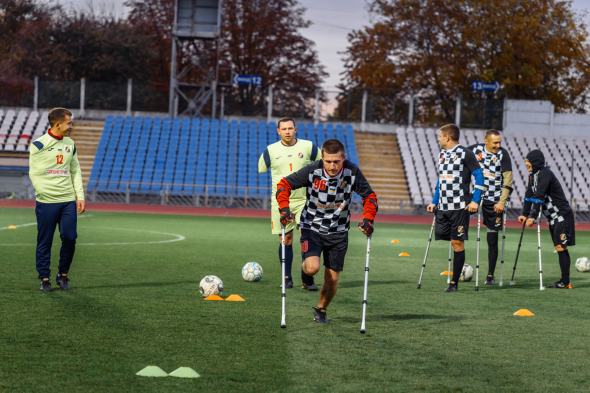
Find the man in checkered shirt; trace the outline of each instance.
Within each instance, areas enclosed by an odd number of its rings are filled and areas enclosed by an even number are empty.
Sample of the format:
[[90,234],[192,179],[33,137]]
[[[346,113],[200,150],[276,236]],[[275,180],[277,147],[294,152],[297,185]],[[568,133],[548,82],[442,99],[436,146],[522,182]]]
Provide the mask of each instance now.
[[506,202],[512,190],[513,181],[511,160],[507,151],[501,147],[502,138],[500,132],[496,130],[490,129],[485,134],[483,144],[476,144],[468,147],[469,150],[473,151],[478,161],[483,172],[485,192],[482,203],[483,223],[487,228],[487,235],[489,268],[486,280],[485,285],[495,285],[494,274],[498,256],[498,242],[499,232],[502,226],[502,218]]
[[300,219],[301,235],[300,239],[303,256],[303,269],[306,274],[312,277],[320,271],[320,255],[324,253],[324,264],[325,268],[324,283],[320,291],[319,302],[315,310],[314,320],[319,323],[329,323],[326,314],[326,309],[337,292],[339,275],[342,270],[348,245],[348,232],[350,225],[350,204],[353,190],[362,197],[364,206],[363,221],[358,227],[365,235],[370,236],[373,231],[373,224],[378,208],[376,195],[357,166],[346,159],[344,145],[336,139],[329,139],[321,146],[321,159],[284,178],[278,183],[276,196],[281,214],[281,224],[286,227],[294,218],[289,207],[289,199],[291,191],[301,188],[307,188],[305,205]]
[[[464,265],[465,260],[464,241],[468,239],[468,234],[470,214],[477,211],[482,193],[484,181],[482,171],[473,152],[458,143],[460,132],[459,127],[453,124],[448,124],[440,128],[439,141],[442,149],[439,158],[438,170],[439,174],[434,197],[432,203],[426,208],[430,213],[436,213],[435,240],[450,240],[454,250],[453,277],[446,292],[454,292],[458,290],[458,281]],[[471,174],[475,179],[475,189],[470,203],[468,203]]]
[[552,239],[559,258],[562,279],[547,288],[558,288],[571,289],[570,276],[571,261],[568,248],[575,245],[575,218],[561,185],[551,170],[545,166],[544,154],[538,150],[533,150],[527,154],[525,163],[530,174],[528,186],[526,191],[522,214],[519,218],[519,222],[524,223],[530,228],[539,216],[539,211],[542,210],[549,222],[549,227]]

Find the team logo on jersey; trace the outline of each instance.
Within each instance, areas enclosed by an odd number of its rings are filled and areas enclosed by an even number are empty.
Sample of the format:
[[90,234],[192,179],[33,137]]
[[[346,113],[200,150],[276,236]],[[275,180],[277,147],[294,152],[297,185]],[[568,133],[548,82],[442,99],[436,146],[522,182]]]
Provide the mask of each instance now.
[[492,162],[495,164],[497,161],[497,157],[493,157]]
[[479,160],[477,161],[482,161],[483,157],[483,154],[481,153],[479,153],[477,159]]
[[456,155],[453,156],[453,161],[456,161],[458,158],[458,156]]
[[47,151],[51,151],[55,148],[48,148]]
[[500,226],[501,222],[501,217],[497,217],[496,220],[495,226]]
[[347,186],[346,180],[342,179],[339,184],[338,187],[342,189],[345,189]]
[[566,241],[567,239],[566,234],[561,234],[560,237],[562,241]]
[[65,152],[68,153],[70,153],[70,150],[68,146],[65,147]]
[[298,153],[298,158],[302,159],[304,157],[303,153],[299,152],[301,153]]
[[464,227],[462,226],[458,226],[458,233],[462,234],[464,231]]
[[444,160],[444,156],[441,156],[440,161],[441,165],[442,164]]

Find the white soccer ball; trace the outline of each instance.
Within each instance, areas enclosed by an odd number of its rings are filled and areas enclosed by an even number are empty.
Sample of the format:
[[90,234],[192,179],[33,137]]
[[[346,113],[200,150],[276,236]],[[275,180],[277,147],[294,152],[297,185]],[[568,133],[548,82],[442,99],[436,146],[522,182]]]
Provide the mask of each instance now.
[[204,277],[201,281],[199,285],[199,290],[203,297],[207,297],[213,295],[222,295],[224,287],[222,281],[216,276],[211,275]]
[[256,282],[260,281],[263,275],[263,269],[258,263],[254,262],[248,262],[242,269],[242,276],[245,281],[250,282]]
[[586,257],[581,257],[576,260],[575,266],[578,272],[589,272],[590,270],[590,259]]
[[464,265],[463,269],[459,278],[459,281],[464,282],[468,282],[472,280],[474,272],[472,267],[468,264],[464,264]]

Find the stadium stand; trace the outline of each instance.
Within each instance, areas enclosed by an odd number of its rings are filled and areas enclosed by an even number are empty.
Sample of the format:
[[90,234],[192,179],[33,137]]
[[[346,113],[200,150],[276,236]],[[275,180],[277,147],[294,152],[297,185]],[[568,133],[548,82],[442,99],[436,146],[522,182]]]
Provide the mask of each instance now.
[[[135,193],[178,195],[206,194],[212,196],[228,196],[262,198],[269,194],[271,185],[270,173],[258,174],[258,159],[268,144],[278,141],[275,123],[221,120],[137,117],[110,116],[106,119],[88,182],[87,191],[119,193],[129,191]],[[299,137],[312,140],[319,146],[327,139],[337,137],[345,143],[349,159],[358,165],[358,158],[352,126],[313,124],[298,124]]]
[[22,110],[17,113],[13,110],[4,111],[0,109],[0,146],[2,151],[9,152],[28,152],[30,143],[44,134],[48,128],[47,111],[40,115],[38,111],[31,111],[30,114],[26,111]]
[[[201,195],[263,198],[269,194],[271,173],[257,174],[258,158],[267,145],[278,141],[275,122],[222,120],[108,116],[104,123],[90,124],[76,122],[72,136],[79,147],[78,152],[88,190],[104,193],[125,193],[129,186],[129,192],[140,194]],[[412,128],[398,127],[395,134],[373,134],[353,131],[352,125],[299,123],[298,136],[312,141],[319,147],[326,139],[335,137],[345,143],[348,158],[359,166],[359,152],[363,153],[362,168],[382,199],[401,200],[407,198],[417,205],[427,204],[431,201],[433,188],[436,183],[436,158],[439,153],[438,130],[433,128]],[[530,150],[538,148],[545,153],[547,163],[559,178],[568,196],[572,178],[571,155],[575,158],[573,173],[573,198],[578,211],[588,211],[590,196],[590,165],[586,157],[590,157],[590,137],[542,137],[524,134],[503,135],[503,147],[508,150],[512,158],[515,185],[511,199],[512,207],[517,209],[522,206],[528,175],[523,158]],[[49,126],[46,112],[0,109],[0,154],[27,154],[30,143],[44,134]],[[462,129],[460,143],[466,146],[483,141],[484,130]],[[386,154],[390,150],[398,150],[401,158],[398,164],[397,154]],[[402,165],[406,177],[397,173]]]

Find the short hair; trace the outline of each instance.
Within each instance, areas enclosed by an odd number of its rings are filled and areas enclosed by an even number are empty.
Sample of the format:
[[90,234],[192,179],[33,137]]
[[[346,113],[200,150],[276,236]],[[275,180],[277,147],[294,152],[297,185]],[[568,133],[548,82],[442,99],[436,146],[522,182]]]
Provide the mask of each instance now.
[[449,124],[442,126],[440,129],[443,134],[449,136],[451,140],[458,142],[460,135],[460,130],[458,126],[454,124]]
[[345,147],[343,143],[337,139],[328,139],[322,144],[321,149],[321,153],[323,157],[324,153],[331,154],[335,154],[339,152],[341,152],[342,156],[346,155],[345,154]]
[[492,135],[496,136],[500,136],[501,135],[500,132],[494,129],[490,129],[488,130],[487,130],[484,136],[484,140],[486,140]]
[[289,117],[284,117],[280,119],[279,120],[277,124],[277,129],[280,129],[281,122],[283,122],[292,121],[295,128],[296,126],[296,124],[293,118]]
[[68,110],[65,108],[54,108],[49,112],[48,117],[50,127],[53,127],[56,123],[64,121],[66,116],[72,116],[72,112]]

